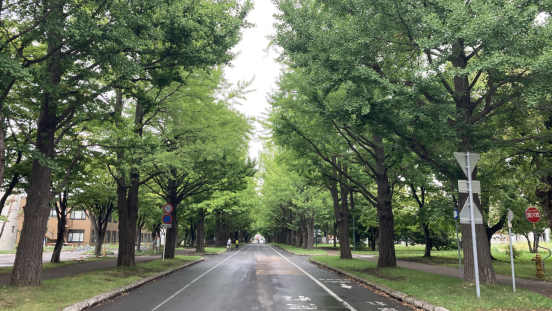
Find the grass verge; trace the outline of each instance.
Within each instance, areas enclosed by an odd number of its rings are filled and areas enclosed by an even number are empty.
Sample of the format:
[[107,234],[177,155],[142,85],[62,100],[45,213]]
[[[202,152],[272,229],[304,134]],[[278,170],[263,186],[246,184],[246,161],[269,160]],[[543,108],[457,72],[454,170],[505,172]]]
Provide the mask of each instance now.
[[277,243],[269,243],[270,245],[274,245],[298,254],[308,255],[325,256],[329,254],[326,251],[317,249],[311,250],[304,249],[300,247],[296,247]]
[[511,287],[504,285],[481,285],[481,299],[476,298],[474,284],[464,283],[458,279],[399,267],[391,268],[376,268],[377,263],[358,259],[343,260],[336,256],[326,256],[313,259],[360,276],[372,281],[436,305],[445,307],[453,311],[460,310],[551,310],[552,300],[542,295],[523,289],[517,289],[517,293],[513,294]]
[[[226,249],[226,245],[225,247],[204,247],[204,252],[201,252],[201,254],[213,254],[218,253],[225,250]],[[192,253],[195,254],[196,254],[196,252]],[[236,246],[232,246],[233,248]],[[200,254],[199,252],[198,254]]]
[[[422,257],[422,255],[396,254],[397,259],[407,261],[428,264],[438,265],[458,268],[459,264],[457,251],[435,251],[431,253],[432,257],[428,258]],[[535,264],[531,259],[535,257],[535,254],[532,254],[527,251],[523,251],[519,258],[514,259],[515,277],[520,278],[534,280],[541,280],[536,277],[536,268]],[[511,266],[510,257],[503,252],[497,250],[492,247],[492,254],[497,260],[492,261],[495,273],[501,275],[511,276]],[[551,281],[552,279],[551,272],[553,268],[552,259],[550,256],[545,262],[546,274],[545,280]],[[550,253],[539,251],[543,259]]]
[[177,267],[194,260],[202,258],[197,256],[175,256],[175,259],[166,259],[163,263],[160,259],[145,263],[139,263],[134,267],[121,267],[102,270],[77,275],[58,279],[44,280],[40,287],[22,288],[10,286],[4,286],[0,287],[0,309],[4,309],[18,311],[30,311],[34,310],[49,311],[61,310],[66,307],[94,296],[134,282],[159,272]]
[[[101,257],[99,258],[91,257],[84,260],[68,260],[62,261],[59,263],[50,263],[52,262],[43,263],[43,270],[48,269],[62,267],[72,265],[80,264],[88,262],[98,261],[105,260],[114,259],[114,257]],[[0,274],[11,274],[13,269],[13,265],[9,267],[0,267]]]

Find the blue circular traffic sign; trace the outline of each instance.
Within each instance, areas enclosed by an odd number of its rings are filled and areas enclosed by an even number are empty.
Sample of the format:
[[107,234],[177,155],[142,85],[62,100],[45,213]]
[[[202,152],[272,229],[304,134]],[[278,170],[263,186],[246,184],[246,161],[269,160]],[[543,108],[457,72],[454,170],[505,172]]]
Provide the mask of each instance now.
[[172,220],[172,216],[168,214],[164,215],[162,219],[164,224],[171,224]]
[[454,219],[458,219],[459,214],[457,210],[458,209],[454,209],[454,214],[453,212],[454,216]]

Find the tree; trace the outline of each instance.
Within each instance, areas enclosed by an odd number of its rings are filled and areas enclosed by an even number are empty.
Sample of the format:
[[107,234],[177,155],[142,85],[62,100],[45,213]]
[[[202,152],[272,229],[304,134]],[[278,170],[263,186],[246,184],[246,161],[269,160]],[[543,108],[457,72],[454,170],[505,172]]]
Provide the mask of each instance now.
[[[282,57],[293,67],[307,68],[313,73],[314,83],[325,90],[325,94],[340,88],[346,88],[347,97],[342,106],[353,119],[379,124],[403,140],[404,145],[453,182],[462,177],[451,155],[452,150],[480,152],[503,146],[551,139],[550,131],[539,124],[530,131],[521,131],[528,124],[523,116],[528,112],[542,117],[547,115],[551,100],[551,63],[550,3],[504,2],[447,2],[433,3],[410,1],[398,3],[385,0],[368,2],[309,1],[283,0],[276,2],[282,13],[278,15],[277,32],[273,39],[283,50]],[[495,277],[489,256],[484,255],[480,260],[480,280],[494,284]],[[464,243],[466,281],[474,280],[471,243]],[[477,248],[485,250],[479,254],[489,254],[484,226],[477,225]],[[463,239],[470,239],[470,226],[462,225]],[[467,195],[461,195],[458,203],[464,204]],[[480,208],[480,201],[476,197],[475,201]]]

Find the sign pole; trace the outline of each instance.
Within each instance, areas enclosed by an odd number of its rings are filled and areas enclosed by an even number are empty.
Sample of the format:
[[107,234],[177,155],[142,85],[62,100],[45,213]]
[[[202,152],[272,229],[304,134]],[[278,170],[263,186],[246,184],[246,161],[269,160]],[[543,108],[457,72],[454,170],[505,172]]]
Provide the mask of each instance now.
[[471,230],[473,249],[473,258],[475,274],[475,282],[476,286],[477,298],[480,298],[480,287],[479,280],[478,261],[476,241],[475,219],[474,216],[474,207],[472,187],[472,177],[470,163],[470,153],[466,152],[465,156],[468,181],[469,195],[469,201],[471,226]]
[[162,261],[164,261],[165,249],[165,247],[167,243],[167,229],[165,229],[165,235],[164,233],[165,237],[164,247],[163,250]]
[[463,280],[462,264],[461,260],[460,249],[459,236],[458,231],[458,227],[457,218],[455,218],[456,232],[457,239],[458,255],[459,260],[460,276],[461,280]]
[[509,234],[510,252],[511,262],[512,274],[513,292],[516,292],[515,280],[514,265],[513,255],[512,240],[511,230],[512,224],[511,222],[513,218],[513,213],[509,208],[508,210],[508,228]]

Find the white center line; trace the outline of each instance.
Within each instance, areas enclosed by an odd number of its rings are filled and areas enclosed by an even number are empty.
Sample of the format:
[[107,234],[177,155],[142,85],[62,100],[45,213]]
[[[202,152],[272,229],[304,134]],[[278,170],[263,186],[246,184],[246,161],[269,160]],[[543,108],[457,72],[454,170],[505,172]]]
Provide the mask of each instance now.
[[160,307],[173,298],[192,284],[198,280],[217,267],[237,254],[242,250],[249,245],[246,245],[246,246],[227,258],[204,273],[189,283],[167,299],[151,310],[154,311]]
[[287,258],[278,252],[273,248],[269,245],[269,246],[272,250],[276,252],[282,257],[301,271],[310,278],[333,297],[340,302],[348,309],[352,311],[358,311],[350,305],[336,294],[319,281],[304,270],[292,262]]

